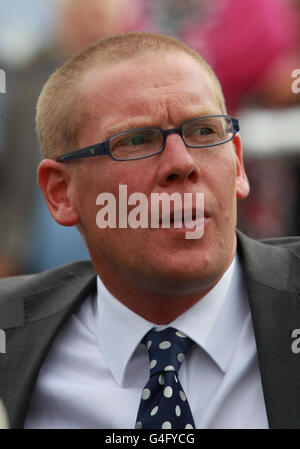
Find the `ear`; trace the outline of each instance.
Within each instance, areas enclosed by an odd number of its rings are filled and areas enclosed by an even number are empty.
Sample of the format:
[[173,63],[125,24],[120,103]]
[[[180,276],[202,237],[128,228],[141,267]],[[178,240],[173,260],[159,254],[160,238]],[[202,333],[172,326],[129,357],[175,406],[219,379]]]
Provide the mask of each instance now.
[[76,209],[72,203],[70,193],[70,186],[71,174],[66,166],[51,159],[45,159],[39,164],[38,171],[38,182],[43,194],[50,212],[55,221],[60,224],[66,226],[72,226],[79,223],[80,219]]
[[249,193],[250,189],[249,183],[247,177],[244,166],[243,162],[242,145],[240,137],[236,135],[233,140],[234,150],[235,150],[236,164],[236,190],[237,198],[243,199],[247,197]]

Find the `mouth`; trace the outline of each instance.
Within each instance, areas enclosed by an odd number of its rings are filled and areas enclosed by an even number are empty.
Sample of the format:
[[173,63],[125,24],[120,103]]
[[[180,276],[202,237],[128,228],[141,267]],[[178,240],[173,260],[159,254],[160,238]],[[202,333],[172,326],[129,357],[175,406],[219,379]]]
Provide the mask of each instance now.
[[197,227],[204,224],[208,220],[209,216],[205,210],[196,210],[196,208],[191,209],[183,209],[171,210],[170,213],[166,213],[160,217],[159,224],[159,228],[192,228],[195,226]]

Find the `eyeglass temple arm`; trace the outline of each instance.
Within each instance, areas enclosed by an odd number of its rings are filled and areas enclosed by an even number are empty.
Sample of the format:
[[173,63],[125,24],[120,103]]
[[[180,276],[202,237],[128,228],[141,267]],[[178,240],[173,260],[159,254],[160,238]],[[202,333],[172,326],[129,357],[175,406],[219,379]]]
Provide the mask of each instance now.
[[78,150],[62,155],[58,156],[56,159],[57,162],[62,162],[70,160],[96,156],[105,155],[109,154],[106,142],[105,142],[94,145]]
[[231,118],[233,125],[235,133],[236,133],[240,130],[239,125],[239,123],[237,119],[231,117]]

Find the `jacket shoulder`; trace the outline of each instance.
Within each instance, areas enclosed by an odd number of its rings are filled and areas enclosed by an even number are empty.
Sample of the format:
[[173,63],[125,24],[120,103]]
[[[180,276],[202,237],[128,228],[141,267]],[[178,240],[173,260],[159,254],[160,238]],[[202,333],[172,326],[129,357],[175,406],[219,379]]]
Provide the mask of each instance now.
[[237,231],[238,243],[238,251],[240,255],[247,281],[251,281],[280,290],[285,291],[293,292],[298,295],[300,291],[300,237],[292,237],[270,238],[258,241],[247,236],[240,231]]
[[87,261],[74,262],[50,269],[36,274],[22,275],[0,279],[0,306],[12,297],[14,298],[19,297],[23,298],[27,296],[34,296],[47,290],[52,290],[69,280],[81,278],[84,283],[84,280],[96,275],[93,265],[90,261],[86,260]]
[[300,259],[300,237],[298,236],[291,236],[291,237],[269,238],[261,240],[259,241],[262,243],[273,246],[277,247],[281,247],[285,248],[290,251],[293,255]]

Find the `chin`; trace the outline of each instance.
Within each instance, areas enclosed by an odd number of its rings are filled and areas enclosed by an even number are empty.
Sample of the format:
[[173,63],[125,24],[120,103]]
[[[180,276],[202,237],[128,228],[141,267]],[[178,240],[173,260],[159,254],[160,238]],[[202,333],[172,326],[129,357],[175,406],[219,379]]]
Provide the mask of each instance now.
[[148,267],[146,276],[153,287],[156,284],[161,287],[181,289],[181,288],[194,290],[195,288],[203,290],[212,286],[223,274],[221,266],[215,263],[202,255],[201,260],[195,260],[195,258],[189,261],[179,260],[172,262],[168,259],[163,265]]

